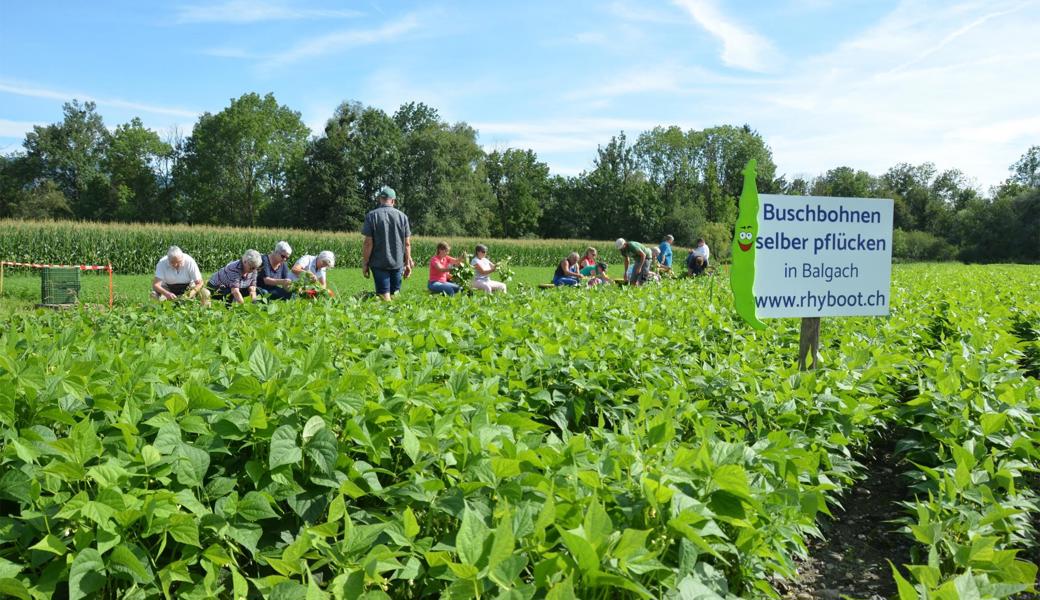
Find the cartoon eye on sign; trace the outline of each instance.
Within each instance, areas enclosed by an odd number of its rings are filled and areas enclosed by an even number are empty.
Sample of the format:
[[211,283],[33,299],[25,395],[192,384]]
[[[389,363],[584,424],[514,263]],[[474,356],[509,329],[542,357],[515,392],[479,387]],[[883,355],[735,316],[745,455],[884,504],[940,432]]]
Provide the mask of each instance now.
[[756,184],[756,162],[753,158],[743,170],[744,179],[739,204],[739,214],[735,227],[732,251],[731,284],[737,313],[754,329],[763,329],[767,326],[756,317],[755,297],[753,292],[755,277],[755,241],[758,231],[758,222],[759,202]]
[[750,230],[751,226],[745,225],[744,227],[748,231],[740,231],[738,235],[738,245],[741,251],[744,252],[750,251],[753,245],[754,235]]

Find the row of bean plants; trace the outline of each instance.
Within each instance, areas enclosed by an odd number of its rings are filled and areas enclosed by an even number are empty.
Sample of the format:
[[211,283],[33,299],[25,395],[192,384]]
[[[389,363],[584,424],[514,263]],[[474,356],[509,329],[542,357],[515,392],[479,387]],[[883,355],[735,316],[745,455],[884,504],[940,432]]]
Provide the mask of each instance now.
[[940,276],[925,276],[918,282],[923,327],[893,343],[901,343],[915,358],[903,365],[902,402],[895,418],[902,432],[899,451],[906,465],[915,499],[907,504],[906,531],[917,544],[914,564],[895,574],[901,599],[1007,597],[1033,588],[1037,581],[1037,566],[1024,554],[1035,546],[1036,468],[1040,461],[1040,400],[1035,371],[1028,365],[1040,320],[1040,281],[1033,277],[1009,281],[999,268],[973,274],[972,286],[951,287]]
[[[1038,387],[1021,368],[1022,341],[1002,328],[1040,299],[1033,269],[998,268],[991,278],[944,266],[944,279],[929,279],[925,268],[898,268],[892,318],[828,320],[824,327],[826,369],[800,374],[794,367],[798,322],[777,319],[766,333],[750,332],[737,321],[725,293],[710,295],[705,281],[670,281],[648,288],[534,291],[506,296],[418,297],[388,306],[351,299],[218,309],[165,305],[113,311],[7,316],[0,338],[0,542],[0,593],[25,598],[530,598],[774,598],[778,580],[793,577],[819,522],[861,473],[857,460],[879,433],[898,426],[907,441],[899,446],[919,472],[964,481],[958,461],[969,463],[969,482],[994,481],[991,495],[966,484],[960,502],[977,493],[985,518],[953,521],[946,512],[925,518],[930,484],[922,477],[909,531],[915,538],[945,519],[920,567],[911,567],[921,597],[1004,597],[1030,587],[1021,582],[1031,567],[1013,553],[1033,540],[1027,521],[1034,510],[1025,484],[1036,467]],[[969,283],[1001,300],[1001,310],[985,310],[962,289]],[[941,286],[949,324],[935,324],[936,297],[923,281]],[[966,587],[966,575],[979,595],[935,595]]]

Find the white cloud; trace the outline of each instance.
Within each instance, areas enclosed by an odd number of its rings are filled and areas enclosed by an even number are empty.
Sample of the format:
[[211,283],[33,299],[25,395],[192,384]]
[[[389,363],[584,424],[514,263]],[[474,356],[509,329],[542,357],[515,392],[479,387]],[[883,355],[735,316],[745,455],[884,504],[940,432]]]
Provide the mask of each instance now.
[[285,2],[252,0],[227,0],[223,2],[199,5],[186,5],[176,8],[175,22],[182,24],[195,23],[212,23],[243,24],[270,21],[356,18],[364,14],[355,10],[332,10],[303,8]]
[[252,60],[262,59],[264,57],[244,49],[233,47],[215,47],[202,50],[199,54],[220,58]]
[[939,169],[958,168],[987,186],[996,184],[1007,176],[1007,167],[1040,137],[1040,119],[1035,116],[1040,97],[1040,81],[1026,74],[1034,71],[1038,54],[1032,41],[1040,19],[1035,3],[999,2],[949,4],[938,2],[905,1],[876,25],[826,54],[792,65],[789,81],[754,94],[754,104],[741,100],[728,107],[729,119],[750,119],[771,145],[780,171],[821,173],[836,166],[847,165],[879,174],[899,162],[935,162]]
[[[518,121],[478,122],[472,124],[479,134],[482,145],[486,147],[504,147],[534,150],[538,154],[589,152],[589,150],[607,143],[611,137],[624,131],[631,142],[642,132],[664,124],[652,120],[605,118],[555,118],[538,121]],[[696,126],[691,123],[677,123],[685,130]],[[563,172],[554,161],[553,168],[554,172]]]
[[141,103],[114,98],[102,98],[80,92],[48,89],[29,84],[0,80],[0,94],[5,93],[28,97],[56,100],[66,102],[75,99],[94,102],[99,106],[125,109],[144,113],[195,118],[199,112],[180,108]]
[[743,27],[722,13],[711,0],[672,0],[682,8],[703,28],[709,33],[720,40],[723,44],[722,59],[724,63],[730,66],[753,71],[766,71],[774,61],[775,50],[770,42],[761,36]]
[[392,41],[418,28],[420,23],[418,18],[414,13],[388,23],[377,29],[351,29],[318,36],[295,45],[287,50],[275,55],[261,65],[265,68],[283,67],[307,59],[338,53],[351,48]]
[[0,119],[0,138],[23,138],[27,132],[31,131],[33,127],[41,123],[21,121],[15,121],[4,119]]
[[[934,162],[939,169],[958,168],[988,188],[1005,179],[1009,165],[1040,140],[1040,79],[1031,76],[1040,57],[1033,41],[1040,24],[1040,2],[1015,0],[969,1],[951,4],[938,0],[902,0],[891,12],[833,48],[818,55],[799,58],[791,55],[773,76],[728,76],[679,62],[627,66],[608,76],[598,74],[583,88],[562,95],[575,115],[601,114],[638,103],[636,115],[673,114],[659,98],[681,98],[682,113],[695,115],[701,126],[748,123],[771,145],[779,173],[821,173],[844,164],[879,175],[899,162]],[[668,124],[668,117],[628,120],[552,119],[543,123],[478,123],[482,142],[536,149],[559,172],[561,163],[573,165],[583,144],[586,161],[594,148],[622,129],[633,136],[651,127]],[[747,58],[745,65],[761,64],[758,59]],[[690,0],[683,5],[700,5]]]
[[674,65],[659,65],[653,67],[633,69],[621,72],[609,78],[607,82],[580,88],[567,93],[564,97],[569,100],[592,98],[610,98],[633,94],[658,93],[667,93],[672,94],[681,92],[681,75],[678,68]]
[[605,32],[599,31],[587,31],[574,34],[571,39],[578,44],[596,45],[603,46],[608,46],[612,43],[610,38]]

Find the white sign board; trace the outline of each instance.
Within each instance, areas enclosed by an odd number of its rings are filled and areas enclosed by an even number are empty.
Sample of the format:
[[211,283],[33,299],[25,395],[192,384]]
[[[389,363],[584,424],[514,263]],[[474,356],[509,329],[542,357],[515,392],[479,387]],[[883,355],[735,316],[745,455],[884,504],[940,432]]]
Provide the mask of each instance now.
[[817,317],[887,315],[889,310],[893,220],[893,200],[885,199],[792,196],[760,194],[756,248],[754,295],[757,317]]

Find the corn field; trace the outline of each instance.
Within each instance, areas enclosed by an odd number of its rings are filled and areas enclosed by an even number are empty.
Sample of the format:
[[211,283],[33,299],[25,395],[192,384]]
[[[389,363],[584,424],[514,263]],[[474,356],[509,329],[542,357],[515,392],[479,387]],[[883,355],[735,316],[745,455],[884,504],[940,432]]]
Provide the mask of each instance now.
[[[111,264],[117,273],[144,274],[153,272],[156,263],[171,245],[178,245],[195,259],[204,272],[219,269],[251,247],[267,253],[279,239],[288,241],[293,248],[294,257],[330,249],[336,254],[338,267],[360,267],[363,237],[357,232],[331,232],[285,229],[250,229],[181,225],[141,224],[111,224],[60,221],[48,222],[0,220],[0,260],[57,264]],[[613,242],[594,242],[575,240],[492,240],[468,238],[447,238],[455,254],[472,251],[476,243],[487,243],[492,261],[512,256],[511,264],[518,266],[547,266],[559,261],[572,251],[583,252],[588,245],[596,246],[611,263],[621,259],[613,250]],[[435,253],[436,245],[443,238],[413,237],[412,256],[417,263],[423,264]]]

